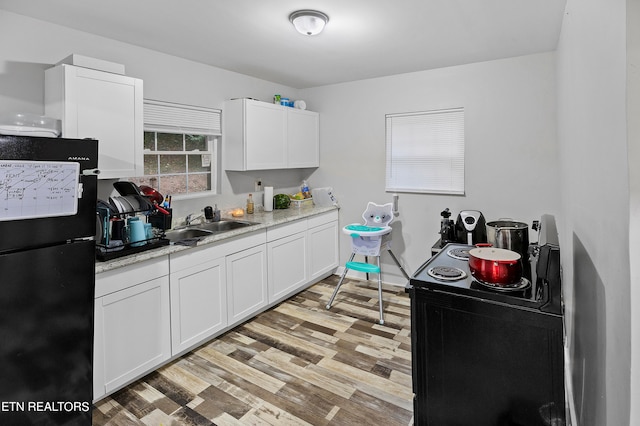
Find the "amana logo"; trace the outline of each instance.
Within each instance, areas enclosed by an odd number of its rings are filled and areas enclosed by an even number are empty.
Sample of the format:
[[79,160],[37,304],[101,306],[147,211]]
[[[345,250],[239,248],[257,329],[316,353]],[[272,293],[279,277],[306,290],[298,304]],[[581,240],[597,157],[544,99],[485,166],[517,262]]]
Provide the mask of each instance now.
[[89,157],[77,156],[71,156],[67,159],[70,161],[90,161],[90,159]]

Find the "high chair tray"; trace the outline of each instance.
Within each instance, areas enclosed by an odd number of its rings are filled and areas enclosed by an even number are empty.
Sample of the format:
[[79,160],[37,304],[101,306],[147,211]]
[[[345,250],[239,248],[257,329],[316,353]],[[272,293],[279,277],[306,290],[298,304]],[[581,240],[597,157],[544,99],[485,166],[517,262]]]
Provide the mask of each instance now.
[[377,227],[367,226],[359,224],[351,224],[343,227],[343,232],[349,235],[372,237],[387,234],[393,229],[389,226]]

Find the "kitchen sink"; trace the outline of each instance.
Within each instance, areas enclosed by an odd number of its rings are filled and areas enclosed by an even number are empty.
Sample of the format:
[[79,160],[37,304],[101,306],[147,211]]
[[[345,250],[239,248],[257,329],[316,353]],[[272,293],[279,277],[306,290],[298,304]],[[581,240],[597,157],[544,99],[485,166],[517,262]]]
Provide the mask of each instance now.
[[200,224],[193,226],[196,228],[214,232],[215,233],[228,231],[253,225],[258,224],[253,222],[232,220],[223,220],[216,222],[211,222]]
[[222,233],[249,226],[255,225],[258,223],[246,221],[226,220],[222,220],[218,222],[209,222],[170,230],[165,232],[165,237],[172,242],[178,242],[191,239],[199,239],[216,234]]
[[199,229],[194,227],[187,228],[177,229],[166,231],[165,238],[169,239],[172,242],[177,242],[197,238],[203,238],[214,234],[212,233],[214,232],[203,229]]

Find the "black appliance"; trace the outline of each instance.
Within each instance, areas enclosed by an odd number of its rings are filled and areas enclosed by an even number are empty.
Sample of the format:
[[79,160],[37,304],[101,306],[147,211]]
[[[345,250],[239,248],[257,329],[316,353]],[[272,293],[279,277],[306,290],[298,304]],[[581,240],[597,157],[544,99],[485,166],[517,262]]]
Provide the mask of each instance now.
[[461,244],[449,244],[421,266],[405,287],[411,298],[412,332],[412,370],[414,397],[414,417],[416,425],[535,425],[564,424],[565,410],[563,338],[564,338],[560,256],[557,232],[553,216],[544,215],[540,223],[538,243],[530,246],[531,280],[524,279],[510,288],[499,288],[473,280],[468,265],[468,253],[473,246]]
[[486,243],[487,241],[486,221],[482,213],[476,210],[463,210],[458,215],[455,226],[456,239],[458,243],[472,245],[480,243]]
[[92,384],[96,211],[98,141],[0,135],[0,270],[2,274],[0,297],[0,398],[4,406],[0,413],[0,424],[7,425],[86,425],[91,424],[93,392]]
[[454,220],[450,219],[451,215],[449,208],[447,208],[441,212],[441,216],[440,237],[440,247],[452,242],[457,242],[455,225]]

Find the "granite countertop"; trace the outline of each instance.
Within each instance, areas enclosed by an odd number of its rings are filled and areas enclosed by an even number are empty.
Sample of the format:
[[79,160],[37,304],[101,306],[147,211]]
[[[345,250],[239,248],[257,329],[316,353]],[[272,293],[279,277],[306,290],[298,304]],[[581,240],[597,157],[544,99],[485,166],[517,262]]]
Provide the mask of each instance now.
[[173,244],[107,261],[97,261],[95,269],[96,274],[138,263],[147,260],[182,251],[214,243],[241,235],[282,224],[339,209],[335,206],[325,207],[307,207],[293,208],[278,210],[274,210],[271,212],[257,212],[253,214],[246,214],[241,217],[223,217],[223,219],[236,220],[242,220],[256,223],[257,224],[205,237],[192,246],[180,245]]

